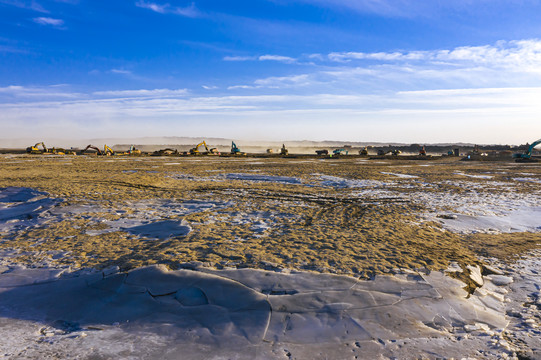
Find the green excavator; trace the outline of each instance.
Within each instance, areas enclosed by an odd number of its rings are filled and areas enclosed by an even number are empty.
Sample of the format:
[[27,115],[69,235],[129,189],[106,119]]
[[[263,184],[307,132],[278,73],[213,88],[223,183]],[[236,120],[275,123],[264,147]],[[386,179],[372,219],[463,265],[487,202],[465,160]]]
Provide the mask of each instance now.
[[242,152],[234,142],[232,142],[231,149],[231,154],[234,155],[246,155],[246,153]]
[[541,139],[539,139],[531,144],[527,150],[523,153],[517,153],[513,154],[513,158],[515,158],[517,162],[527,162],[536,161],[538,160],[532,159],[532,152],[535,147],[540,144],[541,144]]

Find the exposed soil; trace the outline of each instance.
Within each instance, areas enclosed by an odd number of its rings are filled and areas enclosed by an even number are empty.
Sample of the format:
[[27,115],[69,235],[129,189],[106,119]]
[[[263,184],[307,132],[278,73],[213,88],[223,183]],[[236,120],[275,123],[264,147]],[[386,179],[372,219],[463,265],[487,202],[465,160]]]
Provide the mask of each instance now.
[[[12,234],[0,235],[0,249],[16,249],[19,253],[13,261],[38,264],[43,261],[74,266],[104,268],[115,264],[124,270],[161,262],[175,268],[180,264],[193,261],[208,263],[216,267],[287,268],[349,274],[366,278],[381,273],[393,273],[397,268],[439,270],[447,268],[452,260],[462,265],[479,263],[477,255],[506,259],[541,245],[541,233],[481,234],[466,235],[445,231],[440,223],[423,218],[427,212],[453,210],[452,206],[436,210],[427,202],[413,201],[418,194],[448,194],[493,193],[512,185],[514,195],[527,197],[538,193],[540,185],[535,182],[516,182],[511,179],[518,173],[527,173],[534,179],[541,177],[541,167],[529,164],[460,162],[452,158],[433,161],[371,161],[346,158],[321,160],[225,158],[214,157],[160,158],[156,157],[124,158],[68,156],[37,156],[0,157],[0,187],[28,187],[41,190],[64,200],[61,206],[73,206],[93,203],[104,209],[122,209],[126,213],[116,214],[111,212],[81,213]],[[182,217],[194,229],[185,237],[156,241],[119,230],[94,236],[92,230],[108,228],[101,220],[117,220],[132,213],[131,205],[139,201],[169,199],[180,202],[192,200],[228,202],[229,206],[192,213]],[[352,180],[382,181],[376,192],[363,192],[363,188],[321,186],[317,179],[321,174]],[[253,174],[298,178],[303,184],[228,179],[226,174]],[[254,231],[254,222],[263,219],[269,227],[262,231]],[[395,174],[416,176],[403,178]]]

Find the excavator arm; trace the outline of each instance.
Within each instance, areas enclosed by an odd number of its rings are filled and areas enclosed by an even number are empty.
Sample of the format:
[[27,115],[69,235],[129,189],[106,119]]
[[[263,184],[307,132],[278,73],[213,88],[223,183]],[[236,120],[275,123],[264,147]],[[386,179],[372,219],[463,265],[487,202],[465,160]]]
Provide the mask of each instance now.
[[43,152],[47,152],[48,150],[44,143],[45,142],[41,142],[34,145],[35,148],[38,148],[39,145],[41,145],[43,149]]
[[105,143],[104,147],[104,151],[102,152],[106,155],[112,155],[110,156],[114,155],[114,153],[113,149],[108,146]]
[[190,153],[195,155],[196,154],[200,154],[199,148],[202,146],[204,146],[208,154],[210,152],[208,147],[204,140],[203,141],[195,146],[195,147],[190,150]]
[[533,150],[537,145],[541,144],[541,139],[538,140],[531,144],[526,153],[526,155],[531,156],[531,154]]
[[97,147],[92,145],[88,145],[81,153],[85,153],[88,149],[91,149],[96,151],[97,155],[101,155],[103,154],[101,150]]
[[522,153],[517,153],[513,154],[513,158],[517,159],[517,161],[521,161],[521,159],[525,159],[526,161],[530,160],[532,151],[537,145],[541,144],[541,139],[539,139],[531,144],[526,152]]
[[[27,153],[36,154],[40,154],[49,152],[48,151],[48,150],[44,143],[45,142],[40,142],[38,143],[37,143],[33,146],[29,147],[26,149]],[[41,151],[38,147],[41,145],[42,146],[42,150]]]

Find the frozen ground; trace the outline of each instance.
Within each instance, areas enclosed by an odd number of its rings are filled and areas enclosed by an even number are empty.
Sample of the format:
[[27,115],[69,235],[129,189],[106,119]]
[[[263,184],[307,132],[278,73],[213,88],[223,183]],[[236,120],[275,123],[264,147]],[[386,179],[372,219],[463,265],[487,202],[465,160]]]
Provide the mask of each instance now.
[[[53,259],[69,255],[69,250],[50,251],[50,260],[25,267],[16,261],[17,250],[0,250],[0,358],[138,358],[325,359],[509,358],[540,359],[541,292],[539,251],[509,263],[487,258],[489,270],[451,266],[447,272],[399,271],[397,275],[380,275],[369,281],[343,276],[283,270],[279,272],[230,268],[218,270],[199,263],[183,263],[175,272],[158,265],[121,272],[115,266],[102,271],[61,267]],[[209,195],[199,199],[191,189],[182,198],[153,196],[138,199],[56,198],[31,188],[0,188],[0,235],[5,243],[23,237],[28,229],[42,230],[75,218],[91,224],[80,231],[93,241],[117,232],[145,241],[149,246],[167,244],[171,239],[180,242],[193,235],[198,228],[220,223],[224,231],[231,227],[244,227],[246,232],[226,237],[235,256],[235,245],[249,243],[246,236],[272,242],[273,230],[289,231],[287,220],[304,224],[292,246],[301,246],[310,229],[331,225],[348,228],[348,207],[335,200],[345,199],[365,204],[401,201],[423,209],[418,222],[437,221],[447,233],[541,232],[541,193],[538,187],[539,176],[532,173],[489,172],[451,169],[451,179],[416,170],[438,167],[437,163],[379,168],[369,176],[352,175],[351,169],[342,170],[340,163],[318,162],[338,169],[330,174],[310,169],[302,173],[275,172],[245,159],[232,160],[248,168],[207,169],[197,172],[174,168],[185,162],[165,163],[167,170],[145,169],[143,159],[122,160],[126,165],[117,183],[125,186],[124,180],[148,176],[160,191],[170,190],[171,183],[160,184],[158,179],[210,188]],[[294,206],[313,207],[324,199],[345,222],[329,223],[334,219],[322,212],[323,220],[306,226],[302,215],[295,214]],[[448,275],[469,270],[478,287],[469,297],[462,283]],[[261,209],[249,196],[276,195],[263,201],[268,207]],[[392,236],[392,229],[401,225],[390,222],[382,236]],[[54,236],[50,240],[39,237],[34,241],[62,241]],[[207,234],[210,249],[217,238]],[[309,250],[333,255],[321,247]],[[203,159],[189,159],[192,164],[204,164]],[[202,213],[189,222],[183,218]],[[288,251],[278,247],[268,252]],[[253,184],[253,188],[239,186],[244,183]],[[60,162],[60,158],[39,161]],[[221,190],[222,197],[212,197]]]
[[[170,271],[159,265],[119,274],[114,267],[101,272],[48,269],[30,269],[19,266],[4,266],[0,275],[0,337],[0,357],[38,359],[54,357],[200,359],[205,358],[258,359],[369,359],[465,358],[492,359],[515,357],[517,351],[533,359],[541,357],[541,333],[539,329],[539,283],[536,276],[541,270],[541,262],[533,255],[505,268],[504,276],[494,263],[494,274],[483,277],[473,268],[483,286],[470,296],[462,289],[464,284],[442,273],[434,272],[429,274],[409,272],[395,276],[378,276],[372,281],[360,281],[350,277],[298,272],[270,272],[259,270],[215,270],[186,263],[187,269]],[[462,271],[455,267],[448,271]]]

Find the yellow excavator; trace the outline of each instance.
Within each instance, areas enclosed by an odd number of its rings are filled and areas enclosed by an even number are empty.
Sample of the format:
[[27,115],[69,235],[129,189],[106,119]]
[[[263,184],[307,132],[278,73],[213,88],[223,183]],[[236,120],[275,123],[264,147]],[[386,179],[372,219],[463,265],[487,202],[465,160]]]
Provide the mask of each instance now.
[[50,149],[51,154],[60,155],[76,155],[76,151],[69,149],[71,150],[67,150],[63,148],[58,148],[52,147],[54,148]]
[[121,155],[126,156],[138,156],[142,155],[142,151],[138,149],[133,145],[132,144],[127,152],[118,153],[114,153],[112,149],[108,147],[107,148],[108,154]]
[[[32,146],[26,148],[26,152],[30,154],[42,154],[49,153],[49,151],[45,145],[44,142],[39,142]],[[39,146],[43,147],[42,148],[40,151]]]
[[81,151],[81,154],[83,154],[88,150],[90,149],[96,151],[96,155],[100,156],[104,155],[111,156],[115,154],[113,150],[109,147],[106,145],[104,145],[104,149],[103,151],[101,150],[97,147],[93,145],[88,145],[85,149]]
[[289,152],[287,148],[286,149],[285,145],[284,143],[281,149],[280,154],[285,156],[289,154]]
[[203,141],[195,146],[194,148],[190,149],[189,153],[192,155],[199,155],[203,154],[199,151],[199,147],[204,146],[205,149],[208,154],[209,150],[209,149],[205,141]]
[[130,148],[127,153],[129,155],[141,155],[142,153],[143,152],[139,149],[135,148],[135,146],[133,145],[131,145]]
[[112,148],[111,148],[105,144],[104,147],[103,155],[110,156],[116,155],[115,154],[115,153]]
[[368,154],[368,147],[364,147],[363,149],[359,150],[359,155],[363,156],[367,156]]
[[[220,153],[217,148],[213,148],[209,149],[205,141],[203,141],[195,146],[194,148],[190,149],[189,153],[192,155],[204,155],[202,154],[209,155],[220,155]],[[199,149],[203,145],[206,151],[205,153],[200,152]]]

